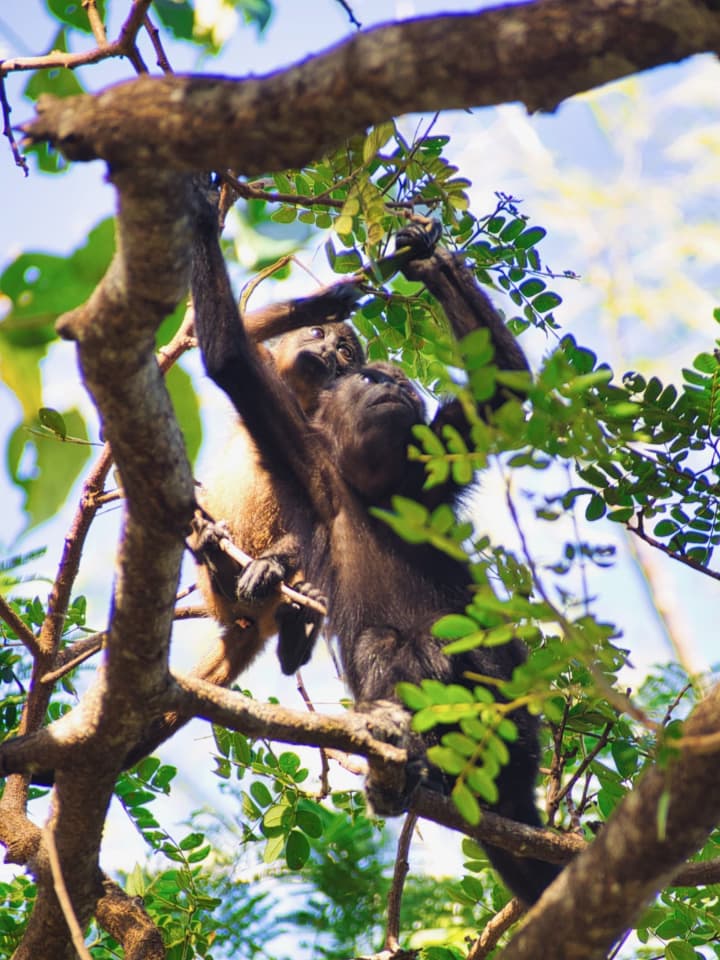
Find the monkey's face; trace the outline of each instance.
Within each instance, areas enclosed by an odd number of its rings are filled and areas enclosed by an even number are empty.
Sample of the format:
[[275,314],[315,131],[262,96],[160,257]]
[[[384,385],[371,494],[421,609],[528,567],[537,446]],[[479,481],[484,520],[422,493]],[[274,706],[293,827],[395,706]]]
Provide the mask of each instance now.
[[327,437],[333,451],[335,461],[344,479],[364,499],[378,503],[402,489],[408,468],[407,448],[412,438],[412,427],[425,421],[425,408],[422,400],[412,384],[400,369],[388,363],[379,362],[369,364],[337,381],[332,388],[323,393],[313,422]]
[[306,414],[312,413],[316,407],[320,391],[329,386],[339,377],[350,371],[358,369],[364,360],[363,350],[352,328],[347,323],[330,323],[300,329],[284,336],[274,351],[278,372],[295,394]]

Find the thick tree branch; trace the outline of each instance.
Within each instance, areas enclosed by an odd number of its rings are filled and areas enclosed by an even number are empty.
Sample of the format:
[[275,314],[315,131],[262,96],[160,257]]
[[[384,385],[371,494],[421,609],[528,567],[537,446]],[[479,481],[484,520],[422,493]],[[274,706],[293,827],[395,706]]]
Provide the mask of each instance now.
[[[136,742],[169,688],[167,661],[180,562],[194,504],[193,483],[182,439],[154,352],[154,330],[187,292],[190,243],[187,221],[189,181],[174,175],[146,176],[138,179],[116,177],[121,199],[118,221],[118,250],[106,276],[87,303],[60,321],[62,335],[76,340],[85,383],[95,401],[122,480],[126,512],[104,666],[77,708],[52,727],[16,744],[11,750],[34,748],[30,765],[43,768],[47,759],[55,759],[57,801],[52,825],[69,897],[81,928],[89,919],[101,889],[97,882],[98,854],[108,803],[129,742]],[[65,922],[53,890],[50,868],[41,857],[35,864],[39,896],[19,956],[69,958],[73,952]],[[34,665],[43,674],[51,668],[54,649]],[[61,604],[50,613],[59,622]]]
[[[559,960],[600,960],[633,922],[652,896],[670,882],[685,858],[697,850],[720,819],[720,764],[715,757],[684,751],[663,765],[651,766],[631,793],[625,798],[591,846],[564,871],[529,914],[527,921],[503,953],[503,960],[541,957],[548,943],[553,943],[553,956]],[[684,729],[688,736],[710,735],[720,730],[720,684],[695,708]]]
[[98,901],[96,909],[97,923],[122,945],[124,960],[165,960],[166,954],[161,933],[148,914],[140,898],[129,896],[109,878],[103,877],[103,895]]
[[484,11],[418,19],[382,26],[358,34],[322,54],[281,72],[241,81],[220,77],[144,77],[109,88],[99,95],[42,101],[38,118],[25,129],[34,140],[50,140],[72,160],[105,159],[113,168],[142,166],[186,170],[233,168],[246,175],[304,166],[367,126],[409,112],[446,110],[521,101],[531,110],[552,110],[566,97],[621,77],[695,54],[720,49],[720,12],[713,3],[700,0],[539,0],[533,3]]

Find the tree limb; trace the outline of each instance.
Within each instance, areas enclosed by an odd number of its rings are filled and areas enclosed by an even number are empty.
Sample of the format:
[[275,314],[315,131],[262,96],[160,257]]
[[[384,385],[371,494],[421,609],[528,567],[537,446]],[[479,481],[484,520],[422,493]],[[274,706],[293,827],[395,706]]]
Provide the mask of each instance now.
[[31,140],[49,140],[71,160],[105,159],[113,168],[146,167],[189,171],[232,168],[246,176],[304,166],[368,126],[408,112],[460,109],[521,100],[529,110],[552,110],[566,97],[642,70],[720,48],[720,12],[712,2],[692,0],[543,0],[534,3],[500,7],[472,14],[452,14],[383,25],[356,35],[319,55],[283,71],[239,81],[230,78],[187,76],[143,77],[108,88],[99,95],[40,101],[37,118],[24,128]]
[[[525,924],[501,955],[504,960],[542,956],[548,943],[553,943],[553,956],[559,960],[600,960],[632,924],[653,895],[671,882],[685,858],[697,850],[720,819],[720,766],[716,759],[685,750],[661,764],[650,767],[633,790],[624,799],[592,844],[568,866],[529,914]],[[704,736],[720,730],[720,684],[695,707],[684,728],[688,736]]]

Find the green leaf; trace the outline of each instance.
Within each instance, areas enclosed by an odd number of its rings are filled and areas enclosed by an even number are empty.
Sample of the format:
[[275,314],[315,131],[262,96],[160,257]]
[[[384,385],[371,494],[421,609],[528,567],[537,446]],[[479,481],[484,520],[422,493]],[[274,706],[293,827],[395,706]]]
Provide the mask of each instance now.
[[714,355],[706,353],[701,353],[693,360],[693,366],[698,370],[704,373],[715,374],[718,370],[718,361]]
[[184,437],[188,458],[192,465],[195,461],[202,442],[202,423],[197,396],[193,388],[191,377],[180,367],[176,364],[167,371],[165,380],[179,425]]
[[475,649],[481,646],[485,646],[488,634],[485,630],[476,630],[448,644],[443,647],[443,652],[448,655],[455,655]]
[[310,853],[310,844],[305,834],[298,830],[293,829],[288,836],[285,855],[288,868],[292,870],[298,870],[302,868],[308,860]]
[[666,960],[703,960],[703,955],[698,952],[687,942],[677,940],[666,944],[665,951]]
[[469,758],[474,754],[477,748],[477,743],[471,737],[456,731],[451,731],[442,737],[442,744],[464,757]]
[[260,807],[268,807],[272,802],[273,798],[266,784],[261,781],[253,781],[249,789],[252,796]]
[[[45,0],[47,8],[54,18],[86,33],[91,33],[92,31],[87,14],[83,7],[81,0]],[[105,20],[105,0],[97,0],[97,8],[100,19]],[[55,43],[50,49],[59,49]]]
[[515,247],[526,250],[540,242],[546,235],[547,231],[541,227],[531,227],[520,234],[515,240]]
[[[37,526],[55,515],[64,502],[90,455],[90,446],[85,443],[64,442],[52,436],[32,436],[25,427],[19,427],[12,433],[8,446],[8,466],[12,481],[25,492],[23,508],[27,518],[27,529]],[[68,435],[80,440],[87,440],[87,429],[81,416],[75,409],[61,415]],[[34,466],[28,471],[24,466],[28,446],[34,454]]]
[[177,846],[184,851],[192,850],[202,845],[205,840],[204,834],[196,832],[187,835]]
[[287,804],[276,804],[268,809],[263,816],[263,825],[266,830],[274,832],[278,831],[285,832],[286,828],[289,824],[291,809]]
[[471,789],[482,799],[487,803],[492,805],[497,803],[499,798],[499,792],[494,778],[490,776],[484,768],[478,767],[474,767],[467,773],[466,780]]
[[106,272],[115,249],[114,220],[108,217],[90,232],[86,243],[66,258],[38,252],[25,252],[18,257],[0,274],[0,289],[12,302],[12,307],[0,324],[0,333],[9,341],[19,346],[38,346],[56,338],[54,323],[59,315],[85,302]]
[[531,299],[546,288],[545,282],[537,278],[531,278],[520,284],[519,289],[523,296],[527,299]]
[[393,136],[395,131],[395,127],[393,121],[389,121],[378,125],[372,129],[366,138],[363,145],[363,162],[368,163],[388,141]]
[[428,706],[432,703],[431,698],[417,686],[408,682],[399,682],[396,686],[396,692],[405,705],[415,711],[420,710]]
[[176,39],[189,41],[193,39],[194,11],[188,0],[153,0],[153,7],[162,23],[172,34]]
[[296,817],[297,826],[307,835],[314,838],[318,838],[322,836],[323,832],[323,826],[322,821],[319,815],[312,810],[298,809]]
[[546,313],[551,311],[562,303],[562,299],[559,295],[548,291],[541,294],[533,300],[533,308],[539,313]]
[[233,0],[234,5],[243,15],[245,22],[257,25],[258,33],[262,33],[265,30],[269,23],[273,13],[273,7],[270,0]]
[[459,775],[463,770],[465,766],[465,761],[464,757],[448,747],[435,745],[427,749],[427,754],[428,760],[448,774],[455,776]]
[[639,764],[639,755],[637,746],[630,741],[616,740],[611,743],[611,752],[619,773],[624,778],[629,780],[636,771]]
[[459,614],[449,614],[439,619],[432,627],[432,634],[441,639],[454,639],[463,637],[470,632],[477,632],[477,622],[470,617]]
[[604,516],[606,511],[606,507],[604,502],[601,497],[596,494],[592,494],[585,512],[585,516],[588,521],[598,520]]
[[266,863],[271,863],[280,858],[285,847],[285,838],[284,834],[279,834],[268,839],[263,852],[263,861]]
[[458,781],[454,786],[452,790],[451,797],[456,807],[465,820],[472,825],[476,825],[480,822],[481,814],[481,810],[476,798],[471,791],[465,784]]
[[57,438],[63,441],[67,439],[67,429],[64,418],[58,411],[51,408],[43,407],[38,411],[38,418],[41,425],[45,427],[57,436]]
[[518,218],[511,221],[503,229],[500,234],[500,240],[505,243],[511,243],[521,234],[525,226],[526,222],[523,218]]

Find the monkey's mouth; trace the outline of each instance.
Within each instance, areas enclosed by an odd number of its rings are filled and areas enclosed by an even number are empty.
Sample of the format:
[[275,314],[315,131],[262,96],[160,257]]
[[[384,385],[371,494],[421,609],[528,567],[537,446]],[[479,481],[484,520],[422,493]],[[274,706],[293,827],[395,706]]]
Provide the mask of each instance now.
[[411,405],[408,399],[401,394],[394,394],[384,393],[369,404],[372,407],[387,406],[393,406],[407,409],[411,409]]
[[304,350],[298,354],[297,360],[302,366],[306,374],[322,379],[328,377],[332,372],[332,367],[327,358],[316,352],[308,350]]

